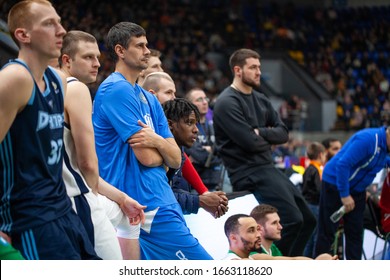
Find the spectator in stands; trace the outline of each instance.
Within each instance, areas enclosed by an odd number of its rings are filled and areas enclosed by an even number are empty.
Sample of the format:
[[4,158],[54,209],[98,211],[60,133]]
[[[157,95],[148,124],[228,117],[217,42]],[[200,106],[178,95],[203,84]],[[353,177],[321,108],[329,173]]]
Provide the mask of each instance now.
[[186,148],[185,151],[205,184],[209,190],[221,189],[222,185],[222,162],[217,153],[215,143],[215,135],[212,121],[208,121],[206,118],[209,108],[209,100],[204,91],[199,88],[193,88],[186,94],[186,98],[198,108],[200,115],[200,119],[197,124],[198,130],[198,134],[197,141],[190,148]]
[[257,52],[247,49],[239,49],[232,54],[229,61],[232,72],[234,76],[232,84],[221,93],[216,102],[214,109],[214,125],[217,147],[224,164],[227,169],[234,191],[252,191],[259,202],[273,205],[279,209],[284,229],[283,238],[277,243],[284,255],[302,255],[305,246],[315,227],[315,218],[310,210],[301,193],[283,172],[275,167],[272,157],[272,145],[279,145],[288,141],[288,129],[281,120],[267,97],[255,90],[260,84],[260,57]]

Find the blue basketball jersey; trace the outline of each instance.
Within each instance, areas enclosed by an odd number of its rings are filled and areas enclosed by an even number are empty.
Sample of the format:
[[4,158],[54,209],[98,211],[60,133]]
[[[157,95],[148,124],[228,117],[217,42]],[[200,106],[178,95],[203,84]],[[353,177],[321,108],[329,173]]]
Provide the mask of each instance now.
[[[0,144],[0,230],[7,232],[20,232],[43,224],[63,216],[71,210],[71,202],[67,195],[62,178],[63,146],[64,102],[63,88],[61,80],[57,73],[49,67],[44,74],[44,79],[46,86],[45,92],[41,93],[38,86],[34,81],[34,87],[27,105],[16,117],[4,140]],[[17,63],[22,65],[30,71],[27,65],[20,60],[13,60],[8,64]]]

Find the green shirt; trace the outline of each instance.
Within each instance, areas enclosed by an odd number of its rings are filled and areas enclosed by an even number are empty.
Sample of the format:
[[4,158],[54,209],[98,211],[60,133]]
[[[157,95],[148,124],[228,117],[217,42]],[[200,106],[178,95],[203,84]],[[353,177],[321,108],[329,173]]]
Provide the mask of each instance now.
[[261,248],[261,252],[265,254],[267,254],[273,256],[283,256],[282,252],[279,250],[277,246],[273,243],[270,248],[270,251],[272,252],[267,252],[265,248],[262,245]]
[[1,236],[0,239],[0,259],[3,260],[23,260],[25,259],[18,250],[17,250],[3,238]]

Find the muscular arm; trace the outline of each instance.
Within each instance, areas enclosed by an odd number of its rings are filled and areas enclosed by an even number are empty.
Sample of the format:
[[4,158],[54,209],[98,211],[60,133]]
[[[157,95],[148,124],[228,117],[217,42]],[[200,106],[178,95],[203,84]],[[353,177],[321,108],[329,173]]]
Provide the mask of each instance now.
[[94,193],[98,193],[98,186],[99,178],[98,163],[94,143],[94,134],[91,117],[92,113],[92,104],[89,90],[86,85],[77,81],[75,81],[68,84],[67,94],[65,98],[65,121],[70,124],[72,136],[75,144],[76,154],[78,166],[89,187],[91,188]]
[[181,161],[181,152],[174,139],[175,138],[164,138],[157,134],[148,126],[140,121],[137,123],[143,128],[132,136],[131,136],[128,142],[133,149],[135,153],[137,158],[143,165],[150,166],[158,166],[163,163],[169,167],[176,169],[180,167]]
[[17,114],[23,110],[30,98],[33,88],[33,81],[30,74],[23,66],[17,65],[9,65],[0,72],[0,121],[0,143],[2,142],[16,117]]

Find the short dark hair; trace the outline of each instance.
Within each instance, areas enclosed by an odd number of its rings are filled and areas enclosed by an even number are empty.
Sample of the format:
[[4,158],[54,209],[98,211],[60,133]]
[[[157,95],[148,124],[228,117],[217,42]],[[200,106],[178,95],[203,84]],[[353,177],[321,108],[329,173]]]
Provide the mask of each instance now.
[[69,55],[73,59],[78,50],[79,42],[81,41],[91,43],[97,43],[97,42],[96,38],[92,35],[86,32],[78,30],[73,30],[71,31],[70,31],[64,36],[63,41],[63,45],[61,49],[61,54],[58,60],[59,61],[59,65],[62,66],[62,56],[65,54]]
[[335,138],[330,138],[332,137],[328,138],[327,138],[322,141],[322,145],[326,148],[324,149],[329,149],[330,147],[330,143],[338,141],[341,141]]
[[168,120],[170,120],[174,122],[178,122],[182,119],[188,117],[193,111],[195,114],[195,116],[198,123],[200,119],[200,116],[198,108],[193,104],[187,100],[183,98],[175,98],[177,99],[167,101],[163,104],[162,104],[164,112]]
[[253,58],[260,59],[260,55],[256,51],[249,49],[242,48],[242,49],[237,50],[230,56],[229,63],[232,72],[234,75],[234,70],[233,70],[235,66],[239,66],[241,69],[246,63],[246,59],[249,58]]
[[119,60],[115,51],[115,46],[118,44],[127,49],[130,41],[133,37],[137,37],[146,36],[146,32],[145,32],[144,28],[137,24],[130,22],[121,22],[114,25],[109,31],[107,35],[107,46],[110,57],[116,62]]
[[224,231],[227,238],[229,238],[229,235],[232,233],[237,233],[238,231],[239,224],[238,220],[241,218],[245,218],[250,217],[249,215],[245,214],[237,214],[230,216],[225,222],[224,227]]
[[307,148],[307,152],[306,150],[307,155],[310,160],[315,160],[319,158],[320,153],[324,153],[325,151],[325,146],[320,143],[315,141],[315,142],[310,143]]
[[255,206],[252,211],[251,210],[250,216],[254,218],[258,224],[264,224],[265,220],[267,214],[277,213],[278,211],[278,209],[268,204],[260,204],[256,206]]

